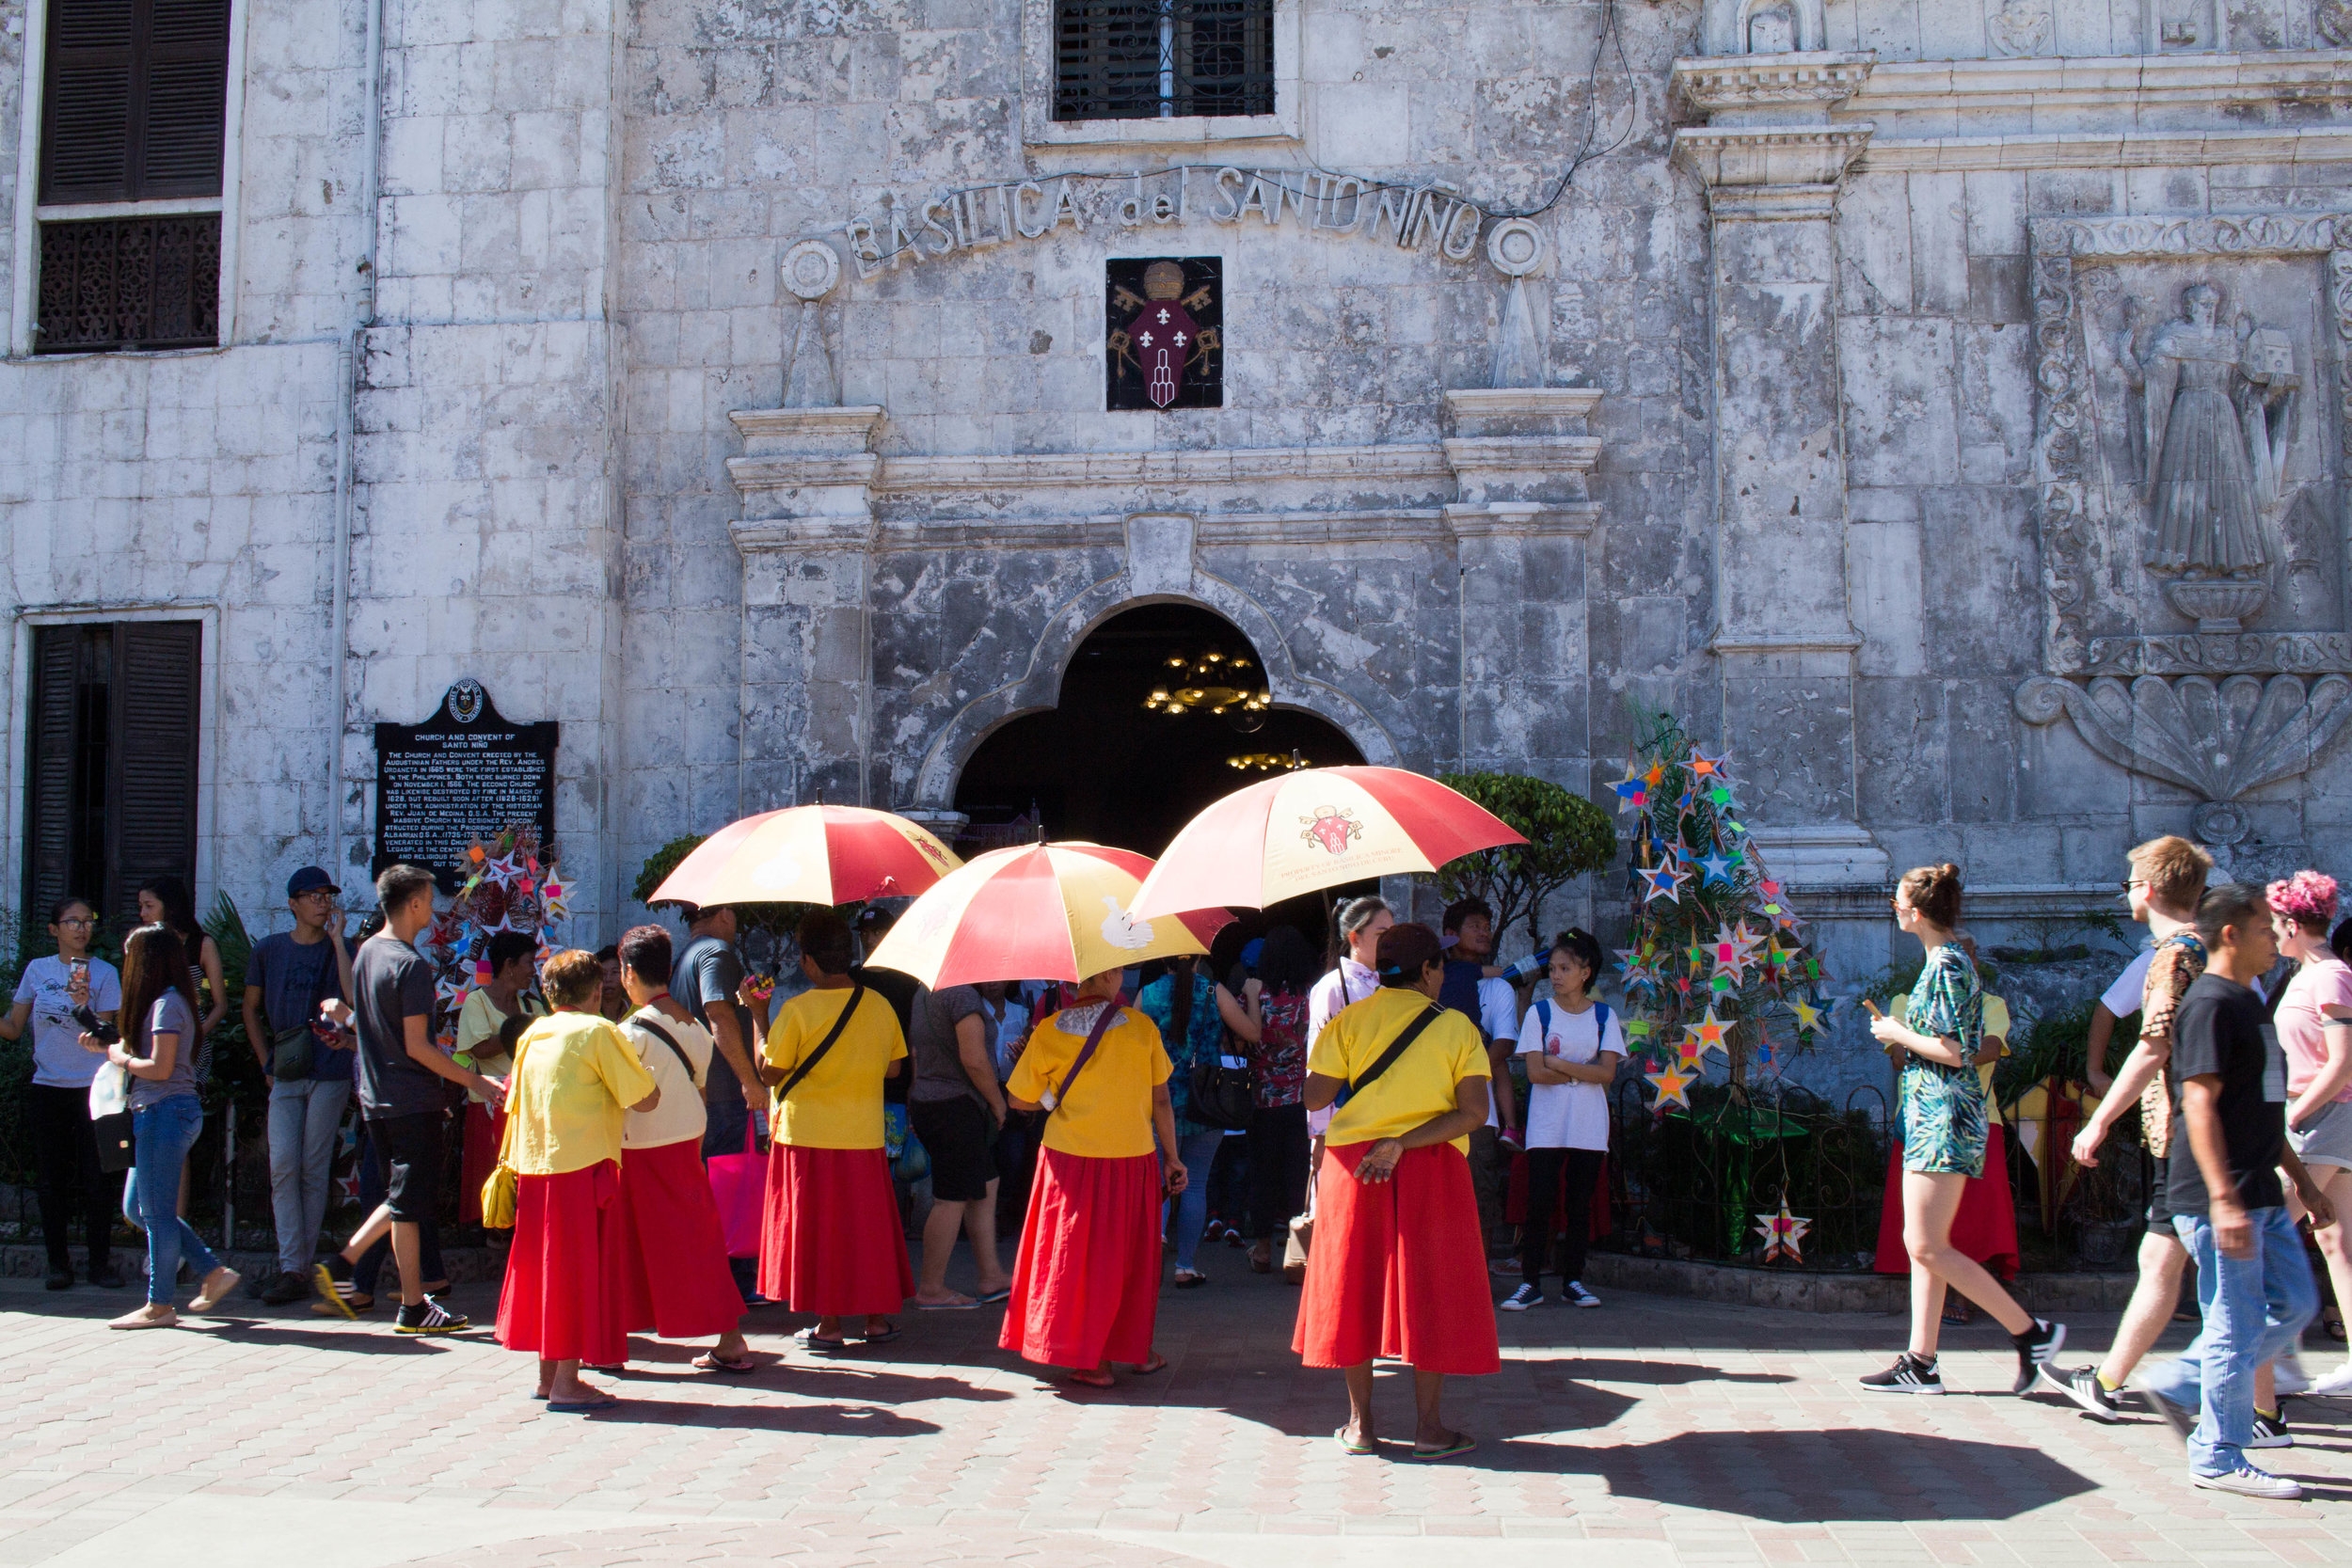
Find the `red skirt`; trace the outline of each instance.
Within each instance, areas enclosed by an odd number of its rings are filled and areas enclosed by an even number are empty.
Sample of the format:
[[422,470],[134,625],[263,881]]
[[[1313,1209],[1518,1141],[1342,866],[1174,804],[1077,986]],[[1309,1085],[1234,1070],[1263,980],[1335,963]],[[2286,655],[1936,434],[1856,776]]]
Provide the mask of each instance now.
[[462,1127],[460,1224],[480,1225],[482,1218],[480,1194],[497,1164],[504,1125],[504,1115],[469,1100],[465,1107]]
[[879,1315],[899,1311],[916,1289],[886,1155],[881,1148],[854,1149],[807,1148],[778,1142],[771,1146],[764,1204],[757,1277],[759,1292],[797,1311],[824,1317]]
[[723,1236],[696,1138],[662,1146],[624,1150],[620,1188],[623,1323],[629,1332],[653,1332],[666,1338],[694,1338],[733,1332],[746,1308],[729,1268]]
[[[1950,1233],[1952,1245],[2006,1282],[2014,1278],[2019,1269],[2018,1237],[2006,1155],[2004,1127],[2000,1120],[1989,1118],[1983,1176],[1967,1179]],[[1909,1274],[1911,1265],[1903,1239],[1903,1208],[1901,1191],[1903,1143],[1897,1139],[1890,1151],[1874,1271],[1891,1275]]]
[[1308,1367],[1344,1369],[1381,1356],[1403,1360],[1422,1372],[1484,1375],[1500,1370],[1497,1328],[1469,1163],[1450,1143],[1406,1150],[1388,1182],[1360,1183],[1353,1173],[1372,1144],[1327,1147],[1318,1178],[1315,1225],[1293,1345]]
[[999,1345],[1032,1362],[1091,1370],[1108,1361],[1139,1364],[1152,1355],[1160,1273],[1159,1212],[1162,1195],[1161,1164],[1156,1154],[1110,1158],[1084,1157],[1046,1148],[1041,1152],[1012,1278]]
[[541,1359],[611,1365],[627,1360],[627,1337],[622,1316],[622,1231],[617,1164],[608,1160],[587,1168],[551,1176],[519,1177],[516,1226],[496,1321],[496,1338],[507,1349],[536,1354]]

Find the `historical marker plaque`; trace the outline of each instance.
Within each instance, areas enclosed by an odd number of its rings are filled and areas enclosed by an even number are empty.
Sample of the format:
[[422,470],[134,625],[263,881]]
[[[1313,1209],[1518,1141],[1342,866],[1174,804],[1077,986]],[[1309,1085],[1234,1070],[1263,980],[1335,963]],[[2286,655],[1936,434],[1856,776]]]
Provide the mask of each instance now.
[[555,843],[554,767],[560,726],[555,721],[516,725],[501,716],[479,682],[468,679],[450,688],[440,707],[422,724],[376,723],[375,840],[372,872],[404,862],[431,868],[444,892],[455,891],[457,863],[470,842],[521,822],[535,822],[543,847]]

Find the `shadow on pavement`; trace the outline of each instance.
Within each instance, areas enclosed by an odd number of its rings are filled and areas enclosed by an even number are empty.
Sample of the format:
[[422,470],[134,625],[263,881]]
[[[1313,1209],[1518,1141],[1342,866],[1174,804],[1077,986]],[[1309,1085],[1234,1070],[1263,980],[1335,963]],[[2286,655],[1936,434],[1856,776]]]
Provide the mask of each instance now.
[[686,1428],[787,1432],[826,1436],[894,1438],[936,1434],[943,1429],[936,1423],[869,1405],[818,1404],[714,1404],[644,1398],[625,1393],[619,1404],[579,1416],[550,1415],[550,1419],[578,1418],[603,1424],[643,1424]]
[[1703,1382],[1745,1385],[1786,1385],[1798,1380],[1787,1373],[1728,1371],[1701,1365],[1594,1357],[1572,1354],[1559,1358],[1530,1359],[1525,1363],[1540,1382],[1562,1380],[1573,1382],[1638,1384],[1660,1386],[1681,1386]]
[[1874,1522],[2010,1519],[2096,1489],[2094,1482],[2034,1448],[1867,1429],[1685,1433],[1658,1443],[1614,1447],[1578,1447],[1508,1440],[1488,1443],[1468,1461],[1472,1468],[1495,1471],[1596,1475],[1618,1497],[1645,1498],[1773,1523]]
[[302,1326],[278,1318],[222,1318],[183,1319],[180,1332],[193,1332],[227,1343],[299,1347],[361,1354],[406,1354],[444,1351],[446,1339],[461,1338],[480,1340],[487,1338],[487,1325],[480,1325],[468,1336],[402,1336],[394,1334],[390,1322],[348,1323],[341,1327]]
[[815,1365],[790,1360],[755,1349],[751,1353],[757,1365],[751,1372],[724,1376],[686,1369],[682,1355],[671,1369],[653,1370],[632,1342],[632,1365],[614,1381],[618,1389],[739,1388],[787,1392],[803,1398],[850,1398],[874,1405],[914,1404],[940,1399],[989,1403],[1014,1399],[1010,1390],[978,1386],[960,1378],[899,1373],[870,1363],[830,1363]]

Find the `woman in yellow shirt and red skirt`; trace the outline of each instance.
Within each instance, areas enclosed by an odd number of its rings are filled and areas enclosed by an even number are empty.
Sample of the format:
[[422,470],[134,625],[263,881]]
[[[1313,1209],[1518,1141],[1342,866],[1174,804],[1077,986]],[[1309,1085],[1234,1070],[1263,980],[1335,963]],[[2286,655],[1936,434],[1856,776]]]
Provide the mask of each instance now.
[[516,1227],[496,1321],[496,1338],[507,1348],[538,1355],[537,1394],[554,1410],[585,1410],[615,1402],[612,1396],[580,1380],[580,1364],[610,1366],[627,1359],[619,1176],[625,1112],[654,1110],[660,1100],[654,1081],[612,1024],[594,1012],[601,998],[602,969],[592,953],[571,949],[551,957],[542,973],[542,988],[557,1013],[533,1022],[517,1042],[509,1084],[502,1162],[518,1174]]
[[1483,1040],[1468,1017],[1435,1004],[1443,974],[1439,939],[1424,926],[1402,923],[1380,935],[1377,960],[1380,990],[1337,1013],[1311,1046],[1304,1101],[1311,1110],[1340,1104],[1327,1132],[1315,1198],[1317,1220],[1293,1344],[1306,1366],[1346,1370],[1349,1421],[1334,1434],[1350,1454],[1376,1452],[1371,1403],[1374,1357],[1402,1358],[1414,1369],[1418,1416],[1414,1459],[1444,1459],[1474,1449],[1474,1440],[1443,1425],[1439,1403],[1445,1375],[1492,1373],[1500,1368],[1498,1334],[1467,1153],[1468,1134],[1486,1122],[1490,1069]]
[[1040,1155],[999,1344],[1032,1362],[1074,1368],[1070,1380],[1089,1386],[1109,1387],[1113,1361],[1148,1375],[1168,1366],[1152,1348],[1161,1263],[1159,1214],[1162,1198],[1184,1192],[1188,1175],[1178,1158],[1173,1109],[1167,1083],[1171,1067],[1158,1030],[1147,1016],[1117,1005],[1122,972],[1113,969],[1082,981],[1074,1005],[1039,1022],[1005,1086],[1009,1101],[1018,1111],[1045,1110]]
[[869,1345],[897,1338],[899,1331],[888,1319],[916,1289],[884,1147],[883,1085],[908,1054],[903,1037],[887,998],[851,983],[852,950],[849,927],[834,910],[818,910],[804,918],[798,931],[804,973],[814,988],[785,1004],[771,1024],[759,1068],[763,1081],[779,1091],[764,1209],[757,1280],[761,1293],[820,1320],[800,1337],[814,1351],[832,1353],[845,1349],[844,1319],[863,1319],[857,1338]]

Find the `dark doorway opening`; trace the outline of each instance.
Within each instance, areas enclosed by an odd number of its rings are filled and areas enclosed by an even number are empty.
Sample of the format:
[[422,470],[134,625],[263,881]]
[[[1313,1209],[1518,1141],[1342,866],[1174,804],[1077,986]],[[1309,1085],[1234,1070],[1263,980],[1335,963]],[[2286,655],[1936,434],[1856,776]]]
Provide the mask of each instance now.
[[[1219,715],[1204,705],[1173,715],[1146,705],[1155,691],[1172,690],[1170,659],[1202,660],[1211,652],[1248,661],[1247,670],[1230,679],[1234,689],[1263,689],[1263,669],[1248,638],[1224,618],[1194,606],[1160,603],[1124,611],[1097,628],[1079,647],[1065,671],[1057,707],[1009,721],[984,741],[961,771],[955,804],[973,823],[959,849],[968,854],[1035,837],[1089,840],[1157,855],[1190,817],[1223,795],[1271,775],[1267,769],[1233,766],[1232,757],[1299,757],[1310,767],[1360,764],[1362,755],[1343,731],[1314,714],[1275,707],[1249,714],[1237,703]],[[1320,942],[1326,901],[1317,896],[1243,915],[1216,943],[1220,971],[1243,942],[1285,920]]]

